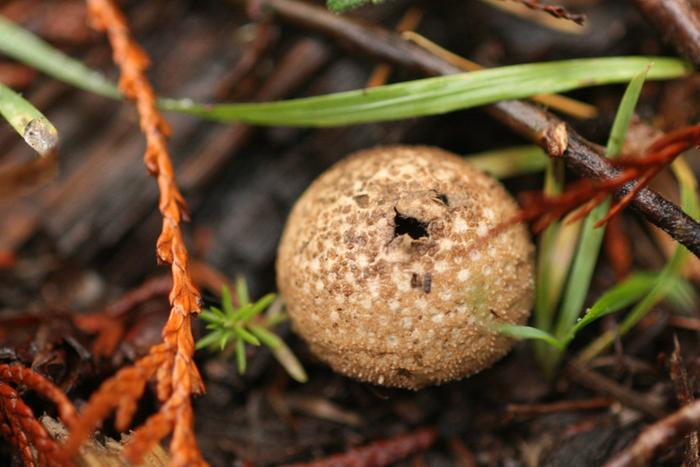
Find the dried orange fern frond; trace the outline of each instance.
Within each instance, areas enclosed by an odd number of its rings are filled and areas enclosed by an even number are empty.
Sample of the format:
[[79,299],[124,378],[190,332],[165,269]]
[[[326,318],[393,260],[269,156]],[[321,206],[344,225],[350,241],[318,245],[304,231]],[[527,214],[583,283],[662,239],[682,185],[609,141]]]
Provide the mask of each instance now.
[[157,241],[157,257],[162,263],[170,264],[173,284],[169,297],[171,308],[168,320],[162,332],[163,342],[151,348],[148,354],[133,365],[121,370],[103,384],[90,399],[65,445],[64,458],[72,457],[93,428],[116,409],[117,429],[126,429],[149,380],[154,379],[157,386],[157,395],[161,403],[160,410],[135,431],[124,452],[129,461],[136,462],[165,436],[172,433],[171,449],[173,466],[196,466],[205,464],[194,438],[191,396],[204,391],[200,374],[193,360],[194,345],[189,314],[200,312],[200,296],[191,278],[188,267],[188,254],[179,224],[188,217],[185,201],[176,184],[173,168],[167,148],[169,126],[157,110],[155,94],[146,76],[149,60],[145,52],[132,38],[125,18],[117,6],[110,0],[87,0],[90,18],[96,28],[106,33],[113,51],[113,58],[121,73],[119,86],[124,95],[135,102],[140,118],[140,126],[146,138],[147,145],[144,159],[149,172],[156,177],[160,192],[159,208],[163,218],[162,230]]
[[73,465],[70,461],[62,460],[59,455],[60,447],[34,415],[30,407],[24,403],[14,386],[19,386],[34,391],[47,400],[54,403],[62,420],[68,427],[75,426],[77,417],[77,412],[64,393],[52,383],[42,376],[29,369],[17,364],[0,364],[0,433],[19,453],[25,466],[46,466],[67,467]]
[[540,192],[524,193],[520,199],[523,208],[516,218],[501,226],[497,226],[495,230],[500,230],[520,221],[531,222],[534,231],[539,232],[558,219],[577,209],[579,210],[569,220],[574,221],[586,216],[610,195],[625,187],[625,194],[615,201],[604,218],[597,222],[596,227],[602,226],[629,205],[637,194],[649,184],[653,177],[682,153],[700,144],[700,124],[682,128],[667,134],[656,141],[650,146],[644,155],[635,157],[624,157],[616,160],[612,163],[621,170],[615,177],[603,180],[584,179],[572,184],[559,196],[549,197]]

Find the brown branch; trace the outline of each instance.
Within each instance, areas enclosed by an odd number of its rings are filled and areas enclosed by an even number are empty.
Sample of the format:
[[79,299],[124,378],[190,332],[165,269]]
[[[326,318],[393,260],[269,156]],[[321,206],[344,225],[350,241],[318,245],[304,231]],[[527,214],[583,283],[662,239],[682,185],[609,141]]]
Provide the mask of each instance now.
[[[250,0],[251,5],[268,9],[288,21],[333,37],[343,45],[379,60],[429,75],[448,75],[462,72],[458,67],[403,39],[396,33],[344,16],[334,15],[323,9],[295,0]],[[557,117],[535,106],[522,101],[505,101],[486,107],[489,113],[517,133],[541,146],[551,155],[562,156],[571,170],[581,177],[603,180],[617,177],[621,171],[604,158],[604,148],[589,142],[578,134]],[[700,257],[700,225],[689,217],[677,206],[649,189],[642,189],[632,201],[631,206],[648,220],[663,230]],[[634,186],[627,184],[617,190],[616,197],[624,197]]]
[[170,264],[173,284],[169,298],[171,306],[170,316],[162,332],[163,343],[152,347],[147,355],[130,367],[124,368],[102,385],[91,397],[66,443],[63,455],[67,458],[72,457],[93,428],[116,408],[118,429],[125,430],[135,411],[138,400],[142,395],[148,380],[156,378],[159,399],[162,404],[158,413],[150,417],[141,428],[137,429],[125,449],[125,457],[135,463],[166,435],[172,432],[171,450],[172,456],[171,466],[194,466],[205,465],[194,436],[191,395],[203,392],[204,388],[200,375],[193,361],[194,343],[189,315],[199,311],[200,296],[192,281],[188,268],[188,255],[179,224],[188,217],[184,199],[177,186],[166,143],[170,128],[157,110],[155,95],[145,73],[149,63],[146,53],[132,39],[125,17],[111,0],[87,0],[90,17],[95,28],[106,33],[113,50],[113,57],[121,71],[120,88],[125,95],[135,102],[140,118],[140,126],[146,138],[145,164],[151,174],[156,177],[160,192],[159,208],[163,218],[162,230],[157,242],[157,257],[162,263]]
[[585,20],[585,16],[580,14],[569,13],[564,7],[544,4],[537,0],[512,0],[536,11],[542,11],[556,18],[570,20],[577,24],[582,25]]
[[431,428],[423,428],[412,433],[404,434],[391,438],[374,442],[365,446],[350,449],[346,452],[304,464],[290,464],[285,467],[349,467],[353,466],[374,467],[380,467],[393,464],[412,454],[428,449],[435,441],[437,437],[436,431]]
[[674,443],[680,440],[689,433],[700,428],[700,401],[695,401],[645,429],[632,444],[606,463],[604,467],[632,467],[649,465],[654,456]]
[[651,24],[660,32],[664,39],[671,43],[681,55],[692,61],[696,67],[700,67],[700,17],[688,0],[633,0],[633,2]]
[[590,369],[582,363],[572,360],[566,368],[567,376],[573,381],[596,392],[616,400],[625,406],[631,408],[655,418],[659,418],[663,416],[665,412],[663,407],[646,396],[627,388],[595,371]]
[[[680,406],[685,406],[693,402],[694,398],[688,379],[688,377],[682,356],[680,344],[677,337],[674,334],[674,349],[669,360],[669,368],[672,381],[676,390],[676,396]],[[697,430],[690,432],[685,439],[685,467],[700,467],[700,439]]]

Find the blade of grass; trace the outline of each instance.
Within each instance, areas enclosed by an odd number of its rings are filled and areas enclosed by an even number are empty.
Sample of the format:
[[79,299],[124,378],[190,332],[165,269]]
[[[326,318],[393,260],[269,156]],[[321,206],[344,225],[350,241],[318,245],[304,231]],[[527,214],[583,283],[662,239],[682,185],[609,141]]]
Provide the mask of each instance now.
[[[588,86],[626,82],[651,62],[655,63],[647,79],[669,79],[688,75],[693,69],[685,62],[676,58],[658,57],[608,57],[516,65],[466,73],[411,81],[372,88],[293,100],[265,103],[227,104],[197,104],[189,100],[159,99],[159,106],[164,109],[181,112],[207,119],[226,122],[237,121],[265,125],[308,126],[335,126],[393,120],[444,113],[510,99],[523,98],[538,94],[562,92]],[[0,25],[0,52],[75,86],[110,98],[118,98],[122,95],[103,75],[70,58],[24,29],[2,18]]]
[[494,177],[500,179],[543,171],[546,167],[548,163],[548,159],[545,153],[540,147],[532,145],[526,145],[501,149],[473,154],[465,156],[466,160],[481,170]]
[[117,89],[103,74],[91,69],[80,62],[67,56],[29,31],[19,26],[0,15],[0,51],[6,55],[41,71],[57,79],[87,91],[110,98],[121,98],[121,94]]
[[561,92],[588,86],[625,82],[634,77],[652,61],[655,65],[649,73],[649,79],[664,79],[687,75],[687,64],[677,59],[657,57],[617,57],[610,58],[582,59],[508,66],[454,75],[423,79],[327,95],[268,103],[201,105],[181,101],[161,100],[163,108],[220,121],[241,121],[254,124],[325,127],[394,120],[437,114],[488,104],[503,100],[523,98],[536,94]]
[[543,341],[548,344],[558,349],[562,349],[562,345],[561,342],[549,333],[538,328],[528,326],[512,325],[504,325],[499,327],[499,332],[503,334],[520,340],[527,339]]
[[[580,320],[571,329],[565,340],[565,344],[571,341],[578,332],[593,322],[607,315],[614,313],[631,305],[649,294],[657,285],[663,273],[635,273],[603,294]],[[668,294],[666,298],[678,306],[687,306],[687,287],[691,287],[684,278],[676,276],[669,276],[666,280]]]
[[[606,215],[611,202],[607,200],[595,208],[585,219],[583,225],[578,247],[564,295],[555,333],[558,339],[564,338],[580,316],[599,254],[605,228],[595,228],[595,224]],[[649,69],[645,69],[631,80],[620,103],[610,135],[607,148],[607,157],[614,158],[620,154],[626,133]]]
[[[546,228],[540,237],[537,262],[536,277],[536,290],[534,314],[534,319],[536,327],[544,332],[548,332],[552,327],[555,307],[558,300],[558,291],[554,282],[554,273],[551,267],[555,264],[553,255],[559,230],[562,222],[555,222]],[[564,187],[564,168],[563,161],[555,158],[550,158],[546,170],[543,191],[547,196],[555,196],[561,193]],[[547,366],[547,354],[550,349],[540,343],[536,343],[534,348],[536,358],[545,372],[549,373]]]

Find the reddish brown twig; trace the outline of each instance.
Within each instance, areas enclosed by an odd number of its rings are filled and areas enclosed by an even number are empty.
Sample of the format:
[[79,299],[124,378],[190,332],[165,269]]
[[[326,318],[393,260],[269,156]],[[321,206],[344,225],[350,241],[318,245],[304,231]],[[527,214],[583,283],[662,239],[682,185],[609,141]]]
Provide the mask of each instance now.
[[523,417],[554,413],[566,411],[591,410],[605,408],[609,407],[614,401],[608,398],[596,398],[590,399],[559,401],[551,403],[535,404],[510,404],[506,407],[506,411],[509,416]]
[[351,448],[347,452],[331,456],[327,458],[304,464],[291,464],[286,467],[351,467],[355,466],[372,467],[380,467],[392,464],[412,454],[425,450],[433,444],[437,437],[436,431],[431,428],[424,428],[414,432],[375,442],[359,448]]
[[[532,222],[532,227],[535,232],[541,231],[554,221],[576,209],[582,208],[572,219],[575,220],[584,216],[605,200],[608,195],[624,190],[624,194],[617,199],[604,218],[596,223],[596,227],[602,226],[631,203],[638,193],[646,187],[654,176],[683,152],[700,144],[700,124],[686,127],[667,134],[653,143],[644,155],[639,157],[623,157],[613,163],[622,169],[615,177],[599,180],[584,179],[569,185],[565,192],[558,196],[550,197],[540,192],[525,193],[521,196],[522,210],[515,218],[505,224],[510,225],[516,222]],[[497,226],[494,230],[500,230],[504,226]]]
[[537,0],[512,0],[536,11],[543,11],[556,18],[569,20],[581,25],[585,22],[585,15],[570,13],[564,7],[544,4]]
[[194,436],[191,396],[204,390],[199,372],[192,359],[194,346],[189,315],[200,310],[200,297],[191,279],[188,268],[188,256],[179,223],[187,218],[186,204],[177,186],[166,143],[170,128],[157,110],[155,94],[145,74],[149,61],[145,52],[132,40],[126,20],[116,5],[110,0],[87,0],[91,20],[96,28],[106,33],[113,50],[113,58],[121,70],[120,88],[125,95],[136,103],[140,119],[140,126],[146,137],[147,146],[144,159],[149,172],[156,178],[160,191],[159,208],[163,218],[162,230],[157,242],[157,257],[162,262],[171,265],[173,285],[170,294],[171,312],[163,331],[163,343],[152,347],[147,355],[133,365],[123,369],[107,381],[93,394],[65,445],[64,456],[69,458],[74,455],[91,430],[115,409],[117,429],[127,429],[148,380],[155,378],[157,385],[157,395],[162,404],[160,410],[135,431],[124,452],[129,461],[136,462],[167,434],[172,433],[171,449],[172,465],[181,466],[205,465]]
[[623,467],[644,466],[648,465],[655,455],[681,439],[693,430],[697,430],[700,425],[700,401],[695,401],[679,410],[645,429],[632,444],[606,463],[604,467]]
[[77,415],[74,407],[62,391],[45,378],[29,369],[17,364],[0,364],[0,434],[18,450],[23,461],[26,466],[71,466],[71,462],[62,460],[58,455],[60,448],[47,432],[43,425],[36,419],[32,411],[19,396],[16,389],[11,385],[20,386],[36,392],[41,396],[56,405],[60,417],[67,426],[75,426]]

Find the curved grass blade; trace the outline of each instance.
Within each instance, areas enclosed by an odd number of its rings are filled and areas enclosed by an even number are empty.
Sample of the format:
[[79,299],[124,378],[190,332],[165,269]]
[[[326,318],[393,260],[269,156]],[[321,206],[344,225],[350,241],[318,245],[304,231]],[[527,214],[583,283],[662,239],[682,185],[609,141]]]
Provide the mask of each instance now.
[[[159,99],[159,106],[163,109],[185,113],[206,119],[225,122],[237,121],[262,125],[326,127],[394,120],[438,114],[488,104],[502,100],[523,98],[538,94],[562,92],[589,86],[627,82],[653,61],[654,67],[649,71],[648,79],[670,79],[688,75],[693,69],[688,63],[676,58],[660,57],[609,57],[558,61],[509,66],[453,75],[411,81],[372,88],[292,100],[266,103],[198,104],[189,100]],[[0,52],[77,87],[111,98],[121,98],[121,93],[103,75],[64,54],[24,29],[0,17]]]
[[[569,332],[581,314],[597,260],[606,227],[595,228],[595,224],[606,215],[610,204],[608,199],[592,211],[584,220],[576,255],[571,268],[571,272],[563,299],[555,334],[560,339],[564,338]],[[627,87],[619,106],[608,141],[607,152],[607,157],[614,158],[620,154],[626,133],[649,69],[648,68],[632,79]]]
[[538,328],[528,326],[512,325],[504,325],[499,327],[499,333],[521,340],[527,339],[544,341],[554,347],[561,350],[562,346],[561,342],[549,333]]
[[102,74],[86,66],[79,61],[71,58],[61,52],[29,31],[19,26],[0,15],[0,52],[16,60],[31,66],[55,78],[79,88],[110,98],[121,98],[121,94],[115,86]]
[[326,127],[394,120],[445,113],[457,110],[484,105],[503,100],[524,98],[537,94],[562,92],[589,86],[625,82],[631,79],[652,62],[655,66],[649,71],[648,79],[666,79],[684,76],[689,72],[688,64],[676,58],[650,57],[616,57],[609,58],[582,59],[508,66],[460,74],[416,80],[367,89],[344,92],[321,96],[266,103],[204,105],[166,99],[160,101],[163,108],[218,121],[239,121],[255,124],[270,125]]

